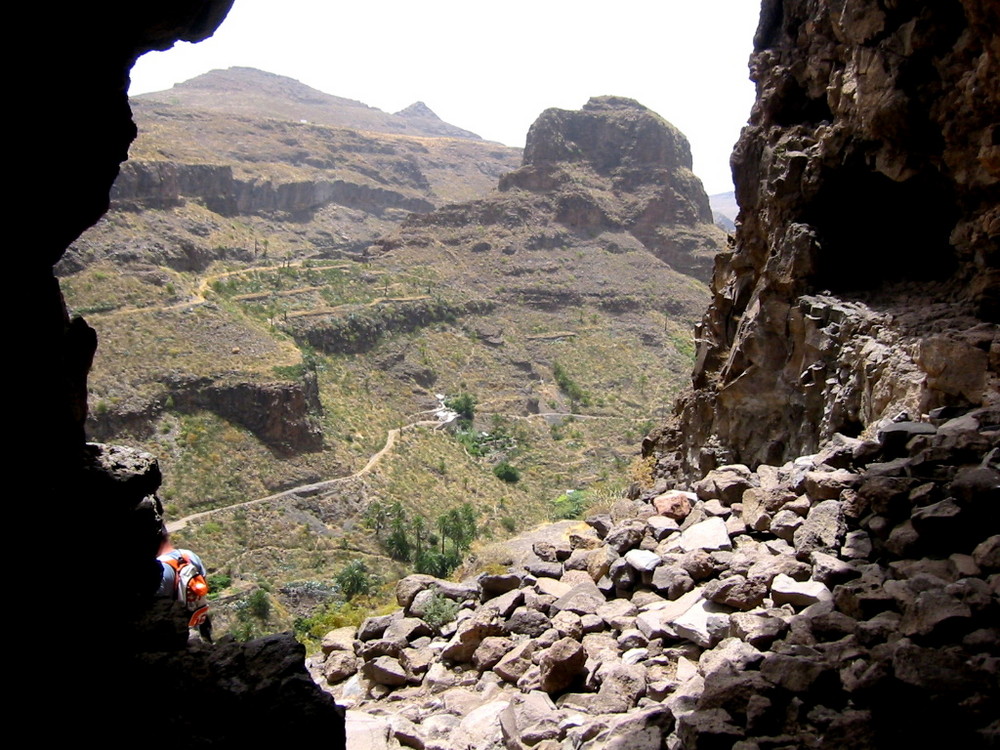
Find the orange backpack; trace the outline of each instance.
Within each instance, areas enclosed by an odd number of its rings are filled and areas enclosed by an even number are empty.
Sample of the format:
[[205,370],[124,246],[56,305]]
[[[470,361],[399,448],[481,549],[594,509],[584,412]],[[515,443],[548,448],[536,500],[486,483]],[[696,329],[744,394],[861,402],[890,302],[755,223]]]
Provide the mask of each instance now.
[[161,557],[162,562],[172,567],[175,573],[174,592],[174,598],[185,604],[191,614],[188,627],[198,627],[205,622],[208,612],[207,598],[209,591],[209,586],[204,576],[186,553],[182,551],[176,551],[176,555],[172,554]]

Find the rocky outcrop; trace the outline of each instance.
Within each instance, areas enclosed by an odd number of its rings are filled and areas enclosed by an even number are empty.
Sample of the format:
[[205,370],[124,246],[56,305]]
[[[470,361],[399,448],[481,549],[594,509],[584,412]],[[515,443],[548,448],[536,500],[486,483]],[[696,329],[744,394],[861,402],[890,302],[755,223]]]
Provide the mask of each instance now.
[[502,192],[518,189],[553,195],[558,222],[578,230],[622,229],[634,235],[649,250],[680,272],[708,281],[713,256],[721,246],[722,232],[714,227],[708,200],[700,181],[693,173],[689,142],[679,130],[637,102],[621,97],[606,96],[591,98],[580,111],[545,110],[528,131],[523,167],[502,177],[498,187]]
[[422,101],[418,101],[395,113],[396,117],[401,118],[416,128],[420,133],[430,135],[457,138],[466,138],[479,140],[480,136],[468,131],[445,122]]
[[122,439],[123,433],[146,438],[155,427],[156,420],[167,407],[182,413],[209,411],[252,432],[261,442],[280,455],[290,455],[322,449],[323,437],[315,418],[322,414],[315,372],[308,372],[300,381],[293,383],[240,381],[229,383],[223,379],[170,377],[163,382],[167,392],[154,401],[142,402],[124,409],[108,409],[99,414],[89,414],[87,425],[88,434],[96,440]]
[[948,742],[971,748],[993,747],[1000,737],[1000,693],[997,689],[998,620],[1000,472],[995,464],[1000,427],[996,408],[929,423],[897,423],[871,442],[839,435],[817,453],[777,466],[724,466],[710,472],[688,490],[668,489],[665,481],[578,525],[561,543],[541,543],[504,573],[490,572],[460,584],[423,575],[408,576],[396,585],[399,612],[367,619],[356,631],[333,630],[311,667],[315,678],[348,704],[348,731],[377,731],[382,747],[493,748],[720,747],[927,747]]
[[995,403],[1000,365],[998,248],[1000,244],[1000,162],[995,130],[1000,103],[1000,71],[994,52],[1000,20],[996,5],[976,0],[932,6],[886,6],[876,2],[818,3],[765,1],[750,66],[759,96],[732,159],[741,212],[734,251],[719,255],[712,283],[713,300],[697,333],[699,345],[692,392],[677,405],[675,422],[646,441],[645,452],[659,456],[662,472],[689,477],[721,463],[776,463],[814,449],[836,432],[871,435],[883,421],[905,411],[914,417],[942,406],[973,407]]
[[319,179],[311,181],[277,182],[267,179],[242,179],[234,177],[231,165],[183,164],[168,162],[131,161],[124,164],[112,191],[112,200],[118,209],[129,207],[164,208],[181,204],[186,199],[194,199],[204,204],[209,210],[226,217],[241,215],[283,212],[296,217],[303,217],[331,204],[354,208],[380,217],[388,208],[420,213],[430,211],[434,205],[422,198],[405,195],[389,188],[361,184],[340,180]]
[[463,303],[452,304],[439,300],[388,300],[376,306],[358,306],[354,309],[327,315],[311,315],[307,318],[292,319],[283,326],[293,337],[321,351],[332,354],[357,353],[367,351],[375,347],[384,336],[413,331],[443,321],[452,321],[463,316],[484,314],[493,309],[494,304],[487,300],[474,300]]

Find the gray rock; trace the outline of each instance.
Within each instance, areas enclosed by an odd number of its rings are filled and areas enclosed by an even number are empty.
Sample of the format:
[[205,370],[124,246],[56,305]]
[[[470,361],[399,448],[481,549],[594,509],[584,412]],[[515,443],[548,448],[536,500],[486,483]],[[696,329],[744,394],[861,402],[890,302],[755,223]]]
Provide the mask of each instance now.
[[821,582],[812,580],[803,582],[799,582],[785,575],[778,575],[771,583],[771,597],[777,605],[788,603],[795,606],[804,607],[823,601],[831,601],[833,597],[831,591]]
[[685,714],[680,716],[677,723],[677,732],[684,750],[712,750],[716,748],[730,748],[738,740],[743,737],[743,731],[734,724],[731,716],[724,709],[714,708]]
[[625,554],[626,552],[639,546],[644,534],[644,528],[645,524],[634,520],[630,520],[620,524],[610,531],[605,539],[605,543],[619,555]]
[[540,671],[540,688],[549,694],[567,689],[581,675],[586,659],[586,654],[581,644],[572,638],[562,638],[545,651],[541,656],[538,664]]
[[506,681],[512,683],[516,683],[532,665],[532,658],[536,645],[534,641],[529,640],[516,645],[501,658],[493,667],[493,671]]
[[647,525],[653,537],[657,541],[661,541],[673,533],[679,531],[679,524],[674,519],[661,515],[655,515],[647,519]]
[[504,656],[514,648],[516,644],[507,637],[489,636],[482,640],[472,655],[472,664],[481,671],[493,668]]
[[872,542],[867,532],[862,529],[857,529],[846,534],[844,544],[841,550],[841,554],[844,558],[865,560],[869,558],[872,552]]
[[729,609],[704,599],[700,599],[681,615],[670,621],[677,635],[690,641],[704,648],[710,648],[729,635]]
[[703,596],[712,602],[745,611],[760,606],[768,592],[768,588],[766,582],[758,578],[748,579],[741,574],[711,581],[703,589]]
[[790,510],[781,510],[775,515],[771,521],[769,529],[771,533],[778,537],[787,541],[792,541],[796,531],[803,523],[803,519],[797,514]]
[[328,632],[323,638],[321,644],[321,649],[324,654],[327,655],[334,651],[348,651],[353,653],[354,647],[355,628],[351,626],[346,626]]
[[356,673],[358,669],[359,661],[352,651],[333,651],[327,658],[323,665],[323,674],[328,684],[336,684],[346,679]]
[[739,672],[757,664],[764,658],[764,653],[753,646],[736,637],[729,637],[722,640],[715,648],[705,651],[699,659],[698,668],[703,677],[707,678],[712,674],[720,670]]
[[832,471],[810,471],[806,473],[805,480],[807,493],[811,499],[816,500],[839,499],[843,490],[856,488],[860,483],[860,476],[843,468]]
[[390,640],[398,644],[401,648],[405,648],[411,641],[419,637],[432,635],[434,631],[422,620],[415,617],[405,617],[394,621],[388,626],[382,636],[383,640]]
[[588,583],[582,583],[575,586],[568,592],[559,598],[551,607],[556,611],[567,610],[580,615],[587,614],[595,614],[598,607],[605,603],[605,597],[592,581]]
[[639,549],[634,549],[625,553],[624,560],[638,572],[643,573],[651,572],[662,563],[661,558],[653,552]]
[[539,578],[545,578],[558,579],[563,573],[563,564],[554,562],[535,561],[526,563],[525,568],[530,574]]
[[524,600],[524,595],[522,590],[518,589],[514,589],[488,600],[480,607],[480,611],[494,613],[496,616],[507,619],[520,606]]
[[610,662],[601,665],[596,672],[600,683],[600,688],[593,706],[600,713],[623,713],[633,708],[640,697],[646,693],[646,670],[641,665]]
[[538,636],[550,627],[550,618],[539,611],[525,607],[520,607],[514,611],[504,625],[504,629],[510,633],[526,635],[531,637]]
[[521,576],[512,573],[500,574],[488,574],[484,573],[479,576],[477,580],[481,593],[481,599],[484,601],[518,588],[521,584]]
[[755,580],[759,580],[769,585],[777,575],[785,575],[796,580],[805,580],[809,578],[812,572],[809,565],[796,559],[790,554],[779,554],[775,555],[760,556],[750,567],[747,571],[747,577]]
[[774,641],[783,636],[789,627],[787,621],[782,617],[767,611],[761,612],[737,612],[730,616],[730,634],[759,649],[768,649]]
[[672,711],[666,705],[656,705],[625,714],[611,722],[609,726],[594,737],[585,741],[578,745],[579,750],[661,750],[665,739],[674,729],[674,717]]
[[699,498],[705,501],[717,499],[727,506],[740,501],[745,490],[753,487],[753,475],[745,465],[739,464],[734,464],[721,467],[711,471],[701,480],[695,483],[693,487]]
[[489,613],[484,614],[477,614],[459,623],[456,633],[442,651],[442,658],[451,661],[463,663],[470,662],[474,653],[485,637],[504,635],[504,627]]
[[397,611],[397,612],[387,615],[366,618],[358,628],[357,638],[362,641],[366,641],[381,638],[386,629],[392,621],[403,618],[403,611]]
[[807,554],[815,550],[835,550],[839,548],[846,532],[846,523],[840,501],[834,500],[825,500],[812,507],[804,523],[794,532],[793,543],[798,554]]
[[567,610],[563,610],[555,614],[551,621],[551,627],[557,631],[560,637],[569,637],[578,640],[582,638],[583,634],[583,629],[580,616]]
[[406,684],[408,677],[405,669],[397,659],[387,656],[380,656],[364,664],[361,671],[368,679],[377,684],[393,687]]
[[676,537],[667,541],[669,548],[687,552],[698,550],[730,550],[732,546],[724,521],[718,517],[712,517],[691,526]]
[[651,584],[655,590],[663,594],[673,601],[694,588],[694,582],[689,574],[679,566],[667,565],[661,565],[653,571]]

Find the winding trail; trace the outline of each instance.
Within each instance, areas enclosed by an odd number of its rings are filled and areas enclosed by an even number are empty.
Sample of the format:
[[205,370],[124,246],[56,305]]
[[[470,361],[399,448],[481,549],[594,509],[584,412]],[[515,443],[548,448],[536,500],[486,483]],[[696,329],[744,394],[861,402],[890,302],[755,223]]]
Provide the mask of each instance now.
[[[249,274],[255,272],[279,270],[285,268],[302,266],[304,262],[314,258],[305,258],[277,265],[267,266],[254,266],[210,275],[202,278],[190,297],[182,302],[166,305],[139,307],[123,307],[103,312],[88,313],[88,315],[111,317],[140,313],[159,312],[189,309],[207,303],[206,294],[214,282],[224,278]],[[317,265],[318,270],[351,268],[351,264]],[[295,293],[302,290],[289,290]]]
[[438,427],[443,424],[437,420],[420,420],[388,431],[385,443],[382,448],[371,456],[364,467],[351,474],[319,482],[296,486],[268,496],[236,504],[195,513],[167,523],[167,530],[172,533],[184,529],[190,522],[200,520],[222,512],[293,497],[310,497],[325,491],[339,484],[357,479],[370,473],[383,457],[392,450],[398,437],[403,431],[420,427]]

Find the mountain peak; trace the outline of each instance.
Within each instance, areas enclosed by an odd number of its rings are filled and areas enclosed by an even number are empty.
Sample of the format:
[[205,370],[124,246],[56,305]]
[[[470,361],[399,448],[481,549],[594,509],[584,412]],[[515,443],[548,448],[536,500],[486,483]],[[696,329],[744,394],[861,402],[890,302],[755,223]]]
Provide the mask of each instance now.
[[423,118],[437,120],[442,119],[434,112],[422,101],[418,101],[395,113],[396,116],[411,118]]

